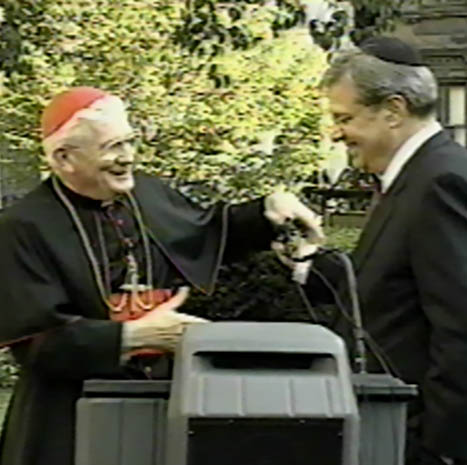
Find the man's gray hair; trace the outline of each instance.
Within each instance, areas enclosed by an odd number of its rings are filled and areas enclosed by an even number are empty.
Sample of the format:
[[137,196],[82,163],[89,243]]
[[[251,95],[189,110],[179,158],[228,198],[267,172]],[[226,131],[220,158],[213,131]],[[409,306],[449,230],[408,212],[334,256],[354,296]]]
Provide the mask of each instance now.
[[430,69],[424,66],[412,66],[392,63],[364,53],[358,49],[352,49],[338,54],[332,61],[321,80],[321,86],[327,88],[331,87],[346,77],[352,80],[360,96],[359,100],[361,104],[368,106],[378,105],[391,95],[400,95],[406,100],[409,112],[413,115],[422,118],[427,117],[435,111],[438,95],[438,89],[436,80]]

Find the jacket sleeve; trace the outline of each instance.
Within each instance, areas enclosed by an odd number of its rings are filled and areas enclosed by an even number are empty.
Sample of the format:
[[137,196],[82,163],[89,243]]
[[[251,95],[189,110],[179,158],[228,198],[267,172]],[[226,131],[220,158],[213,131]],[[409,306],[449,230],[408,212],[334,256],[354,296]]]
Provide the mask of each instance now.
[[[426,415],[424,419],[423,440],[426,447],[455,457],[460,441],[452,440],[451,427],[462,430],[467,430],[467,377],[465,368],[467,357],[467,177],[452,173],[438,177],[428,189],[422,200],[418,215],[413,222],[410,237],[411,262],[417,285],[422,309],[426,317],[430,344],[429,350],[430,362],[422,388]],[[464,454],[459,450],[460,458]]]
[[273,226],[264,215],[264,199],[261,198],[250,202],[230,206],[229,211],[226,246],[224,254],[224,263],[234,262],[240,260],[250,253],[266,250],[270,249],[271,242],[275,236],[275,232]]
[[0,344],[11,346],[18,361],[29,368],[58,377],[86,378],[91,375],[108,374],[119,370],[121,324],[104,320],[94,320],[83,318],[75,312],[59,274],[51,259],[47,255],[32,224],[4,216],[0,223],[0,275],[2,282],[0,289]]
[[344,265],[336,256],[333,250],[322,249],[312,260],[312,264],[309,270],[306,282],[304,288],[308,298],[313,305],[319,305],[336,304],[336,297],[345,302],[347,294]]
[[94,320],[81,318],[73,322],[61,325],[12,346],[12,351],[16,359],[23,367],[34,371],[44,376],[62,379],[73,379],[78,380],[101,376],[105,377],[116,376],[122,373],[121,360],[121,323],[104,320]]

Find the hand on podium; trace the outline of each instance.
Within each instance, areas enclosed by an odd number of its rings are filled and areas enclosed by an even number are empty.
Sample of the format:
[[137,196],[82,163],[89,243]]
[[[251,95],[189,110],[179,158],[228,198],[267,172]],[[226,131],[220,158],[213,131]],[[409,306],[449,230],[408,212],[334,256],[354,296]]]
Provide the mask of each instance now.
[[187,326],[193,324],[206,323],[209,321],[202,318],[178,312],[177,309],[187,300],[189,293],[189,287],[181,287],[174,296],[147,313],[139,319],[128,321],[123,324],[123,328],[122,345],[125,351],[132,351],[136,350],[147,349],[165,352],[173,352]]

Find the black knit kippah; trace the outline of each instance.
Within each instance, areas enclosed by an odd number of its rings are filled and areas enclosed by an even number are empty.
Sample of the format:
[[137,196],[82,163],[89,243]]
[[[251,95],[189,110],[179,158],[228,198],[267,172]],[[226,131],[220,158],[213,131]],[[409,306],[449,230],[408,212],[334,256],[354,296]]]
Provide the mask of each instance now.
[[359,48],[365,53],[390,63],[412,66],[424,66],[421,54],[417,49],[397,38],[391,37],[373,37],[366,40],[359,45]]

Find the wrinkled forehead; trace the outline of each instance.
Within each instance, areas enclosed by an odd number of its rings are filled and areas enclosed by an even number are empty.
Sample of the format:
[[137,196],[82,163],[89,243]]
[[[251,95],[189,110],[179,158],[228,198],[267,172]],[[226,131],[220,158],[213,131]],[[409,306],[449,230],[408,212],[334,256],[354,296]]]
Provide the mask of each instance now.
[[128,121],[122,121],[117,124],[115,123],[117,122],[85,120],[80,120],[76,127],[78,132],[87,138],[91,138],[96,143],[100,145],[112,141],[117,141],[126,140],[132,137],[134,133],[133,129]]
[[134,131],[130,123],[126,114],[122,112],[121,114],[114,114],[107,118],[88,118],[85,116],[80,117],[77,122],[70,135],[74,143],[85,144],[91,144],[95,146],[104,146],[111,143],[129,139],[133,137]]

